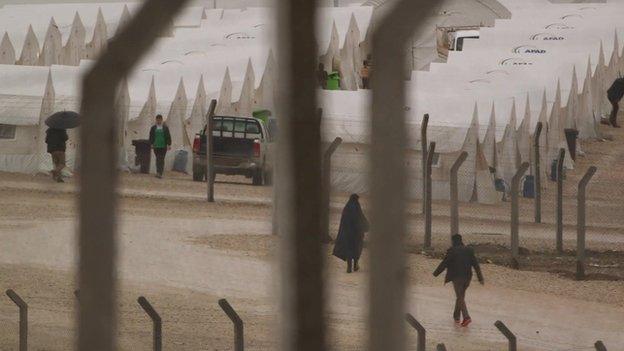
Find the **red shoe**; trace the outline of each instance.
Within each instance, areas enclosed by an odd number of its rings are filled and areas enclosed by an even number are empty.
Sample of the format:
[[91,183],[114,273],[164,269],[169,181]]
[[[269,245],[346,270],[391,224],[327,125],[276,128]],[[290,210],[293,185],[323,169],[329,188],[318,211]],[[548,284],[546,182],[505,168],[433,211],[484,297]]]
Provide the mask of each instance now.
[[472,318],[465,318],[461,324],[462,327],[466,327],[472,322],[471,319]]

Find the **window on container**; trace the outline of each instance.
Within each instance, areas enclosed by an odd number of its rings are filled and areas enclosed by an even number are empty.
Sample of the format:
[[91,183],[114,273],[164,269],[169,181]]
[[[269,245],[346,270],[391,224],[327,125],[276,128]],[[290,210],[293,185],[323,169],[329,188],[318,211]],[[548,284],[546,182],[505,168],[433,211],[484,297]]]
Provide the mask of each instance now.
[[0,124],[0,139],[15,139],[16,130],[16,126],[12,125]]

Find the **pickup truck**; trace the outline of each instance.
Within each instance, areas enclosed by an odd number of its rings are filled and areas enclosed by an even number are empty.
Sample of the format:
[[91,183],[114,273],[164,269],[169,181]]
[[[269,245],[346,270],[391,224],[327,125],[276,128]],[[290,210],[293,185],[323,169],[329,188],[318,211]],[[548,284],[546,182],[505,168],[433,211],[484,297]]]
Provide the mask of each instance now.
[[[269,130],[262,120],[250,117],[213,116],[213,145],[214,171],[213,178],[216,174],[241,175],[252,179],[253,185],[271,184],[274,156],[274,139]],[[202,131],[196,134],[193,144],[193,181],[203,181],[206,177],[206,147],[207,143],[206,126]]]

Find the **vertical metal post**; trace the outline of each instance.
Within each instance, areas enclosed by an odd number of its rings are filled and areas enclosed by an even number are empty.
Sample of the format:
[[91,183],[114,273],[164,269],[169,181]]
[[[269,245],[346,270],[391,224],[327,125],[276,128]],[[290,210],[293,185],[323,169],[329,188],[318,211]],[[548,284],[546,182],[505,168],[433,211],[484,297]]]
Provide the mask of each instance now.
[[601,341],[597,341],[594,346],[595,346],[596,351],[607,351],[607,349],[603,342]]
[[540,148],[540,137],[543,127],[542,122],[538,122],[536,128],[534,136],[534,175],[535,197],[535,223],[541,223],[541,197],[542,193],[541,180],[541,172],[540,165],[541,161]]
[[316,23],[317,0],[282,0],[278,8],[280,74],[277,94],[279,126],[278,164],[279,196],[278,202],[279,232],[282,238],[282,306],[283,316],[281,349],[286,350],[311,351],[322,351],[326,349],[325,330],[325,315],[323,269],[324,253],[321,241],[321,210],[322,206],[321,183],[321,133],[316,104],[317,86],[315,73],[317,68]]
[[331,242],[331,238],[329,234],[330,201],[331,189],[331,157],[342,142],[342,138],[337,137],[330,145],[325,152],[323,156],[322,193],[323,197],[322,220],[322,238],[324,243],[328,243]]
[[451,228],[450,235],[459,234],[459,213],[458,178],[458,170],[468,157],[468,153],[464,151],[460,154],[458,158],[452,166],[450,173],[450,202]]
[[[406,195],[407,173],[405,165],[405,155],[407,140],[405,117],[405,84],[408,44],[417,28],[425,22],[424,18],[438,2],[430,0],[401,0],[396,2],[386,16],[382,18],[372,35],[372,49],[375,72],[372,76],[371,152],[370,173],[371,196],[370,275],[369,293],[370,299],[368,318],[369,344],[367,349],[371,351],[401,351],[405,349],[405,327],[403,319],[405,308],[405,270],[404,239],[406,232]],[[390,174],[393,181],[387,181]]]
[[8,289],[5,294],[18,306],[19,310],[19,351],[27,351],[28,347],[28,305],[14,290]]
[[557,186],[556,219],[557,224],[556,231],[556,248],[558,253],[563,253],[563,167],[565,155],[565,149],[561,148],[559,153],[559,157],[557,163]]
[[206,130],[205,134],[206,140],[206,168],[207,190],[207,202],[214,202],[214,185],[215,177],[213,176],[214,170],[213,145],[213,131],[214,115],[217,104],[217,100],[212,98],[206,117]]
[[438,344],[436,348],[437,351],[447,351],[445,344],[441,343],[442,344]]
[[424,327],[410,314],[406,314],[406,321],[417,331],[418,337],[417,347],[417,351],[425,351],[426,349],[426,331]]
[[581,280],[585,278],[585,245],[586,223],[586,189],[589,182],[598,169],[594,166],[591,166],[587,171],[581,180],[578,185],[577,208],[577,264],[576,279]]
[[519,190],[520,180],[530,166],[528,162],[524,162],[520,167],[512,179],[511,190],[511,239],[512,261],[512,267],[516,269],[519,268]]
[[424,249],[430,249],[432,244],[431,242],[432,240],[432,166],[433,158],[435,154],[436,143],[431,141],[427,155],[428,153],[426,164],[426,173],[425,182],[426,186],[425,201],[425,228]]
[[517,351],[517,341],[516,337],[507,327],[502,321],[496,321],[494,325],[495,325],[498,330],[508,339],[508,351]]
[[429,118],[429,114],[425,114],[423,117],[423,120],[421,124],[421,138],[422,160],[421,159],[422,168],[422,212],[425,212],[426,198],[425,193],[426,195],[426,178],[427,150],[428,146],[427,133]]
[[116,91],[123,79],[127,77],[135,66],[185,4],[187,0],[148,0],[143,3],[139,11],[109,43],[106,49],[83,78],[82,87],[81,113],[82,117],[80,155],[81,162],[79,207],[80,216],[78,233],[79,255],[79,267],[78,278],[81,295],[78,319],[78,350],[109,351],[116,349],[116,299],[115,295],[116,281],[116,241],[117,165],[117,142],[115,105]]
[[139,304],[142,308],[148,315],[151,319],[153,323],[153,351],[162,351],[162,322],[161,318],[158,314],[153,307],[145,297],[141,296],[137,300]]
[[229,318],[232,322],[234,327],[234,351],[244,351],[244,326],[243,321],[226,299],[222,299],[218,301],[219,305]]

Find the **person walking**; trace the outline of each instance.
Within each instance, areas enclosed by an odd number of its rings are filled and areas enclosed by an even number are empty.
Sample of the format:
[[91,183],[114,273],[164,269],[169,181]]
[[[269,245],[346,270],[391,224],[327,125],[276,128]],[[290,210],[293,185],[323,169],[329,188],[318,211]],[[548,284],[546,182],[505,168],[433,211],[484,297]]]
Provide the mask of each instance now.
[[365,60],[364,62],[363,60],[363,65],[360,71],[360,75],[362,80],[362,88],[365,89],[370,89],[370,72],[369,61]]
[[65,129],[51,128],[47,128],[45,141],[47,145],[47,152],[52,156],[53,165],[52,176],[55,181],[60,183],[64,182],[62,178],[62,171],[65,167],[66,160],[65,162],[66,143],[69,138]]
[[615,128],[620,128],[617,122],[617,115],[619,111],[619,103],[624,95],[624,78],[617,78],[608,90],[607,92],[607,96],[612,106],[612,110],[608,121],[601,122],[604,124],[609,124]]
[[168,126],[163,121],[163,116],[159,114],[155,119],[155,124],[151,127],[149,135],[149,142],[153,149],[156,159],[156,178],[163,178],[165,159],[166,153],[171,147],[171,135]]
[[[461,235],[456,234],[452,236],[452,247],[448,249],[445,257],[433,274],[436,277],[446,270],[445,284],[452,281],[456,297],[456,301],[453,316],[455,323],[464,327],[468,326],[471,322],[471,318],[468,311],[465,299],[466,292],[472,279],[472,269],[474,268],[480,283],[484,285],[484,279],[473,249],[464,245]],[[463,315],[463,321],[460,319]]]
[[333,255],[342,260],[347,262],[347,273],[360,270],[358,262],[362,252],[364,235],[369,229],[369,223],[362,210],[359,201],[359,196],[356,194],[352,194],[344,208],[342,214],[338,233],[333,251]]

